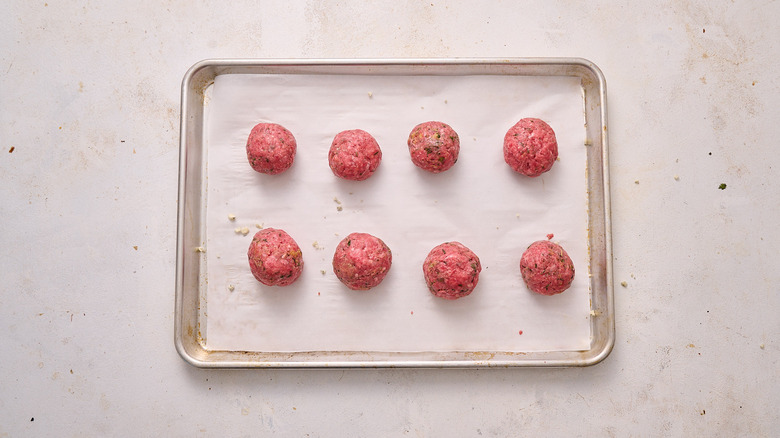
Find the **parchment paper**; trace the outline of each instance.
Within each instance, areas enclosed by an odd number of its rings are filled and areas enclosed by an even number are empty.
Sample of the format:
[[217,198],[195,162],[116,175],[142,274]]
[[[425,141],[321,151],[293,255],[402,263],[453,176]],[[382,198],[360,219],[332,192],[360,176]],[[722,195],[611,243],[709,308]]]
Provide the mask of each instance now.
[[[206,110],[206,138],[208,151],[206,344],[210,349],[256,351],[544,351],[588,349],[590,340],[586,194],[586,156],[582,92],[577,77],[441,76],[217,75]],[[351,232],[366,232],[382,238],[393,252],[393,266],[382,284],[368,292],[348,290],[332,273],[332,255],[338,242]],[[434,245],[456,239],[478,254],[484,267],[477,287],[470,296],[451,302],[429,294],[422,273],[422,262]],[[287,287],[267,287],[254,280],[245,255],[257,225],[285,229],[303,249],[304,271],[297,283]],[[538,117],[551,124],[557,135],[560,159],[549,172],[533,180],[513,172],[503,161],[502,146],[505,132],[522,117]],[[529,292],[520,277],[519,257],[531,242],[544,239],[549,232],[568,251],[577,269],[572,287],[561,295],[546,297]],[[358,128],[369,131],[379,142],[384,157],[377,172],[365,182],[349,182],[333,176],[326,155],[333,138],[339,131]],[[458,164],[437,176],[418,169],[410,161],[406,140],[415,124],[432,120],[448,122],[460,136],[461,148]],[[293,167],[274,177],[253,172],[247,161],[245,146],[250,129],[259,122],[277,122],[292,131],[299,146]],[[242,226],[251,229],[247,236],[234,232]]]

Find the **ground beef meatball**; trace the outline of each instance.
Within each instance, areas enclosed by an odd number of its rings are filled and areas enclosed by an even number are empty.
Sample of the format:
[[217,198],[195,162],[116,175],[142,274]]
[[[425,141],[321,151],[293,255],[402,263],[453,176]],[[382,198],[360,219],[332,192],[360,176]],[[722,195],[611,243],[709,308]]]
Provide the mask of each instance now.
[[259,123],[252,129],[246,144],[246,150],[249,163],[254,170],[261,173],[274,175],[283,172],[292,166],[296,152],[297,144],[295,139],[290,131],[280,125],[271,123]]
[[549,125],[540,119],[530,118],[524,118],[507,131],[505,136],[503,149],[505,162],[514,170],[529,177],[535,177],[550,170],[558,156],[558,146],[554,131]]
[[521,256],[520,267],[523,280],[531,291],[544,295],[554,295],[562,292],[569,288],[573,280],[575,271],[571,258],[561,246],[547,240],[543,240],[532,243]]
[[263,284],[270,286],[285,286],[294,282],[302,274],[303,264],[302,251],[292,237],[282,230],[270,228],[266,228],[256,233],[249,247],[248,254],[250,269],[255,278]]
[[338,279],[352,290],[368,290],[380,284],[388,273],[392,263],[392,254],[390,248],[380,239],[367,233],[351,233],[338,244],[333,259],[333,270]]
[[426,282],[431,293],[439,297],[447,299],[457,299],[469,295],[476,287],[482,267],[479,258],[469,249],[458,242],[448,242],[439,245],[432,249],[423,263],[423,271]]
[[330,167],[335,175],[343,179],[361,181],[370,177],[378,167],[382,157],[382,153],[376,140],[368,132],[358,129],[340,132],[333,140],[328,157]]
[[460,146],[458,134],[448,125],[437,121],[430,121],[415,126],[408,138],[408,146],[412,161],[417,167],[433,173],[438,173],[448,170],[457,162]]

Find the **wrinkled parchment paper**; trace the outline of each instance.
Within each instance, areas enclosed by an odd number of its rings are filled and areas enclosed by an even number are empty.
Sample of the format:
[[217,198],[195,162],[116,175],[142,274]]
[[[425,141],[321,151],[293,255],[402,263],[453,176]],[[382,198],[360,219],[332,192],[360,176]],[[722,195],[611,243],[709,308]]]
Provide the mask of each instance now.
[[[207,185],[207,287],[205,337],[209,349],[280,352],[303,351],[543,351],[588,349],[590,344],[587,230],[586,156],[582,92],[577,78],[502,76],[245,75],[217,75],[206,109]],[[331,263],[336,244],[350,232],[366,232],[382,238],[393,252],[393,266],[381,286],[365,292],[348,290],[333,274]],[[456,239],[478,254],[483,266],[478,286],[470,296],[451,302],[429,294],[422,275],[422,261],[433,246]],[[300,280],[288,287],[267,287],[254,280],[245,255],[257,226],[285,229],[303,250],[305,268]],[[503,161],[502,146],[505,132],[522,117],[538,117],[551,124],[557,135],[560,159],[549,172],[533,180],[513,172]],[[534,294],[525,287],[518,268],[521,254],[529,244],[549,234],[568,251],[577,269],[572,287],[561,295],[547,297]],[[350,182],[334,177],[326,159],[332,139],[339,131],[358,128],[369,131],[379,142],[384,157],[377,172],[365,182]],[[405,142],[415,124],[433,120],[449,123],[460,136],[461,148],[458,163],[448,171],[434,176],[413,166]],[[245,144],[251,128],[259,122],[277,122],[290,130],[299,143],[293,168],[277,176],[256,174],[247,163]],[[251,230],[246,236],[235,231],[244,226]]]

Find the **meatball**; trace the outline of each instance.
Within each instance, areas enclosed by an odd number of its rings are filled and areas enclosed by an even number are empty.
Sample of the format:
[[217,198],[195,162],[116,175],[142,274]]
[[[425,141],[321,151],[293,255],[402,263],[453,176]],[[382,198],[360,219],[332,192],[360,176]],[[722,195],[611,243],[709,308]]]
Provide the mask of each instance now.
[[430,251],[423,264],[423,272],[428,287],[432,294],[445,299],[457,299],[469,295],[476,287],[482,267],[479,258],[469,249],[458,242],[447,242],[437,246]]
[[375,172],[379,165],[382,157],[382,152],[376,140],[368,132],[358,129],[341,132],[335,136],[329,151],[328,157],[330,168],[336,176],[348,180],[361,181],[367,179]]
[[275,175],[285,171],[292,166],[296,152],[297,146],[296,140],[290,131],[280,125],[272,123],[261,123],[254,126],[248,138],[246,146],[247,158],[252,168],[259,173]]
[[550,170],[558,156],[558,146],[554,131],[549,125],[540,119],[532,118],[524,118],[508,130],[504,138],[503,152],[506,163],[515,171],[530,177],[535,177]]
[[333,270],[338,279],[349,288],[353,290],[368,290],[380,284],[388,273],[392,263],[392,254],[390,248],[380,239],[367,233],[351,233],[338,244],[333,259]]
[[457,161],[460,148],[459,138],[456,132],[447,124],[436,121],[429,121],[415,126],[411,132],[407,142],[412,161],[417,167],[433,173],[443,172],[451,168]]
[[531,291],[544,295],[554,295],[562,292],[569,288],[573,280],[575,271],[571,258],[561,246],[547,240],[543,240],[532,243],[521,256],[520,267],[523,280]]
[[301,249],[291,236],[281,229],[267,228],[256,233],[249,247],[248,254],[250,269],[255,278],[264,285],[273,286],[286,286],[294,282],[301,275],[304,263]]

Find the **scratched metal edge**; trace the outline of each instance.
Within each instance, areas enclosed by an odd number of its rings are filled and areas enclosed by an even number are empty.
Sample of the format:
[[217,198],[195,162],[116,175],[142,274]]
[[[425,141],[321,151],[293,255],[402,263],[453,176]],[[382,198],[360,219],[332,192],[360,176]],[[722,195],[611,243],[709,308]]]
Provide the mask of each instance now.
[[[179,180],[178,195],[174,343],[178,354],[190,365],[201,368],[336,368],[498,368],[531,367],[580,367],[591,366],[601,362],[612,352],[615,342],[614,293],[613,284],[610,191],[609,178],[606,82],[601,70],[591,61],[581,58],[445,58],[363,59],[208,59],[197,62],[184,75],[181,86]],[[406,68],[426,66],[478,66],[527,68],[529,72],[514,74],[543,76],[545,68],[573,66],[584,68],[598,80],[598,101],[600,108],[599,145],[601,149],[601,176],[605,263],[605,287],[603,291],[603,313],[598,321],[591,317],[592,334],[597,323],[604,325],[603,339],[599,340],[600,347],[582,351],[518,352],[449,352],[457,359],[409,359],[423,354],[438,355],[447,353],[433,352],[398,353],[408,359],[358,360],[322,360],[317,358],[317,352],[297,352],[276,354],[293,360],[265,360],[263,352],[217,351],[207,350],[199,333],[198,305],[187,307],[185,299],[199,296],[199,291],[187,287],[185,265],[186,250],[187,208],[192,197],[186,191],[193,178],[188,179],[187,165],[193,149],[190,108],[218,74],[249,73],[252,69],[296,67],[308,68],[349,67]],[[343,356],[371,354],[364,352],[340,352]],[[315,360],[292,359],[306,354],[315,356]],[[506,359],[507,355],[524,357]],[[481,354],[489,354],[489,358],[480,358]],[[499,354],[503,359],[491,359]]]

